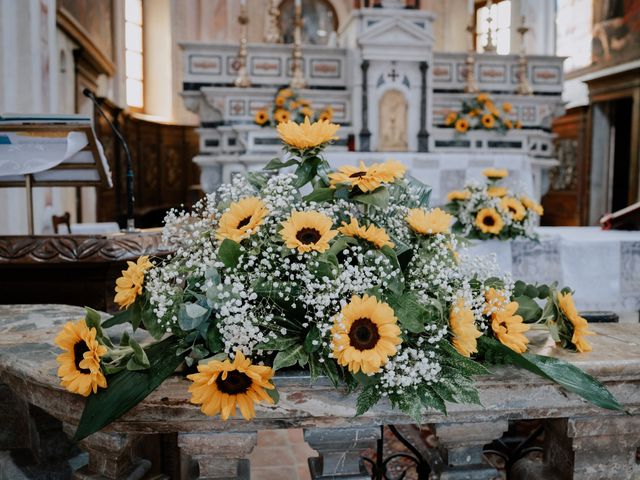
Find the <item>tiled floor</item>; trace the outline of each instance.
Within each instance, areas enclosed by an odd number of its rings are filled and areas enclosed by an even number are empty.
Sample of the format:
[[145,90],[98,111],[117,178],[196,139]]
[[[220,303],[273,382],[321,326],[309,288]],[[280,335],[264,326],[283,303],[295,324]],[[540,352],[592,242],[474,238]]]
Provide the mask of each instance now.
[[310,448],[303,438],[303,433],[301,429],[293,430],[279,430],[259,431],[257,445],[249,457],[251,464],[251,480],[310,480],[310,476],[307,461],[309,457],[317,456],[317,452]]

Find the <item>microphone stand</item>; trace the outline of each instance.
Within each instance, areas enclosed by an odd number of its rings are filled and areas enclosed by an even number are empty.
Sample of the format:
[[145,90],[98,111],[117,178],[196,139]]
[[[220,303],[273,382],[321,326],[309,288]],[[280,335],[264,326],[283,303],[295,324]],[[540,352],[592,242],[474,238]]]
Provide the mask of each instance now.
[[134,212],[134,203],[133,182],[134,176],[132,166],[131,156],[128,144],[124,137],[118,129],[107,116],[101,107],[99,102],[94,93],[86,87],[82,93],[85,96],[91,100],[98,111],[105,120],[122,146],[125,153],[126,163],[126,186],[127,208],[127,218],[125,232],[132,232],[136,231],[135,227]]

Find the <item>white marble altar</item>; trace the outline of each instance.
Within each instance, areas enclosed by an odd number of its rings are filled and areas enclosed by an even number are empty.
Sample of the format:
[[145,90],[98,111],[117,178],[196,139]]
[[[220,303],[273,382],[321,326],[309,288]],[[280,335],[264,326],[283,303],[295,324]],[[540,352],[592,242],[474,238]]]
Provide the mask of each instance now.
[[[490,92],[497,106],[507,101],[513,105],[513,117],[522,123],[523,129],[499,133],[495,131],[472,131],[462,135],[444,126],[446,113],[460,108],[462,100],[474,95],[464,93],[467,73],[466,53],[434,53],[433,12],[386,7],[354,9],[338,32],[338,47],[303,45],[306,88],[299,92],[318,109],[333,106],[334,121],[342,125],[339,139],[328,154],[329,163],[373,161],[381,151],[408,164],[413,173],[415,162],[437,162],[436,173],[423,180],[433,185],[439,196],[441,171],[450,163],[483,164],[490,155],[499,158],[494,166],[506,166],[513,171],[531,172],[530,193],[538,199],[545,189],[544,172],[554,164],[550,129],[552,118],[562,112],[563,58],[533,55],[527,57],[527,79],[533,90],[532,95],[517,95],[519,64],[517,55],[478,54],[473,68],[479,91]],[[200,153],[195,159],[202,169],[202,183],[204,191],[212,191],[233,172],[256,168],[278,153],[280,148],[275,129],[259,127],[252,122],[256,111],[271,105],[278,86],[287,86],[291,79],[291,44],[248,44],[247,66],[252,84],[251,88],[234,88],[233,83],[236,75],[238,46],[233,44],[185,42],[181,44],[184,53],[182,94],[186,107],[200,116]],[[347,153],[349,146],[358,152]]]

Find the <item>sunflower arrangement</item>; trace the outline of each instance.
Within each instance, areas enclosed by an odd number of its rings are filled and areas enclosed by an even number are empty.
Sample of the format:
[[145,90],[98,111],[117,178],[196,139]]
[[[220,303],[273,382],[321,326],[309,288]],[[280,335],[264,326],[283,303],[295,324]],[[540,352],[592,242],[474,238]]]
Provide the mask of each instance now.
[[[76,436],[77,440],[99,429],[135,405],[183,364],[190,382],[184,393],[206,415],[219,415],[223,420],[238,414],[249,420],[278,401],[276,372],[289,368],[308,368],[312,379],[325,375],[340,391],[357,393],[354,411],[361,415],[384,397],[419,423],[422,409],[446,410],[445,402],[480,402],[472,379],[494,364],[512,363],[546,376],[604,408],[621,408],[614,398],[597,380],[559,360],[528,354],[526,333],[532,322],[545,322],[558,330],[560,343],[573,350],[586,351],[583,341],[589,331],[564,293],[548,286],[518,290],[510,278],[501,274],[490,258],[473,258],[458,254],[458,237],[450,229],[455,217],[442,210],[428,207],[430,188],[407,175],[405,167],[393,160],[369,165],[345,166],[333,171],[321,155],[323,147],[335,139],[338,126],[326,121],[311,123],[308,118],[303,123],[283,122],[278,128],[288,160],[272,160],[265,171],[237,178],[201,201],[189,212],[172,212],[166,217],[165,241],[174,245],[175,253],[154,265],[147,258],[130,265],[123,275],[128,291],[122,312],[103,320],[93,310],[81,321],[65,326],[58,338],[61,383],[67,390],[89,396]],[[104,330],[118,324],[144,329],[154,340],[142,347],[127,333],[116,347]],[[535,299],[548,302],[543,311]],[[291,166],[292,173],[277,172]]]
[[449,202],[445,207],[446,211],[456,216],[456,222],[453,227],[454,231],[468,238],[485,240],[490,239],[497,239],[504,240],[521,237],[537,239],[534,229],[544,212],[542,206],[525,195],[518,195],[498,183],[508,176],[508,170],[491,168],[483,170],[483,174],[487,179],[485,183],[468,183],[463,189],[449,192],[447,198]]
[[481,130],[488,130],[501,132],[505,132],[512,129],[518,129],[522,128],[521,121],[512,117],[513,105],[508,102],[504,102],[498,107],[487,93],[481,93],[474,97],[463,101],[459,111],[450,111],[445,118],[445,126],[455,129],[457,133],[464,134],[470,129]]
[[270,126],[274,126],[291,121],[302,122],[306,117],[320,121],[331,122],[333,118],[333,108],[328,106],[321,110],[314,110],[310,101],[300,96],[296,91],[289,88],[280,88],[276,93],[272,106],[267,108],[262,108],[256,111],[254,118],[254,123],[263,127]]

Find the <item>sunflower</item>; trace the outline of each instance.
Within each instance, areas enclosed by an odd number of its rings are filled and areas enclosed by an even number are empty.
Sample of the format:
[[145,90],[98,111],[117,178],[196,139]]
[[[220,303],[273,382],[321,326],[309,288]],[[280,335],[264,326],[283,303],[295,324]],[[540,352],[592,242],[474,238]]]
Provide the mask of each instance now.
[[505,290],[497,289],[491,287],[484,293],[485,301],[482,313],[489,316],[498,311],[504,309],[509,302],[509,299]]
[[394,247],[394,243],[390,241],[389,237],[385,230],[372,224],[366,227],[363,225],[359,225],[357,219],[350,217],[350,223],[342,222],[342,226],[338,230],[341,234],[351,237],[360,238],[369,242],[379,249],[385,246]]
[[542,206],[530,198],[524,195],[523,194],[520,198],[521,203],[529,210],[533,211],[537,215],[541,216],[544,214],[544,210]]
[[584,337],[588,335],[594,335],[594,333],[588,330],[588,324],[587,320],[579,315],[574,303],[571,292],[566,294],[560,293],[557,294],[557,298],[560,309],[565,317],[570,321],[573,327],[573,333],[571,341],[575,346],[578,352],[588,352],[592,350],[591,346]]
[[501,201],[501,205],[502,209],[506,211],[510,215],[513,220],[518,221],[523,220],[526,215],[526,210],[523,204],[518,200],[512,197],[504,197]]
[[511,113],[513,108],[512,104],[508,102],[504,102],[502,105],[502,110],[506,113]]
[[452,344],[457,351],[462,355],[468,357],[473,353],[477,353],[477,340],[482,334],[476,327],[473,312],[465,304],[464,299],[458,299],[455,305],[451,308],[449,320],[449,324],[453,337]]
[[383,182],[388,183],[392,182],[403,177],[406,172],[407,168],[400,162],[395,160],[389,160],[382,163],[377,163],[371,166],[377,173],[379,177]]
[[445,118],[445,125],[449,126],[450,125],[454,124],[458,116],[458,115],[456,112],[450,111]]
[[503,121],[505,128],[510,129],[514,128],[513,127],[513,122],[509,119],[507,119]]
[[331,141],[340,138],[335,135],[340,126],[326,121],[318,121],[311,124],[308,117],[300,124],[294,122],[288,121],[279,124],[277,128],[281,140],[292,147],[300,149],[314,148]]
[[419,234],[425,235],[429,234],[448,233],[453,216],[445,212],[439,208],[432,209],[428,212],[421,208],[416,208],[408,210],[410,211],[405,219],[413,231]]
[[98,387],[107,388],[107,383],[100,365],[100,359],[107,352],[107,348],[99,343],[96,338],[96,328],[88,329],[85,319],[80,319],[76,323],[67,322],[55,339],[55,342],[64,352],[57,356],[58,368],[58,375],[61,379],[61,385],[69,391],[86,397],[92,392],[96,394]]
[[394,356],[397,352],[397,345],[401,344],[400,329],[397,324],[397,319],[392,308],[384,302],[380,302],[373,296],[365,295],[361,297],[354,295],[349,302],[333,320],[333,326],[331,330],[333,356],[341,366],[348,366],[352,373],[362,372],[369,375],[379,372],[382,366],[386,364],[390,356]]
[[283,107],[287,99],[281,96],[277,96],[275,100],[275,105],[278,107]]
[[464,118],[459,118],[455,123],[455,130],[459,133],[464,133],[468,131],[469,127],[469,121]]
[[500,111],[497,109],[492,101],[487,101],[485,104],[485,106],[490,113],[495,117],[500,117]]
[[452,191],[447,194],[447,197],[448,201],[458,201],[467,200],[470,198],[471,194],[472,193],[467,190],[462,190],[458,191]]
[[476,226],[481,232],[491,234],[498,235],[504,226],[504,221],[498,212],[492,208],[483,208],[477,213],[475,223]]
[[282,108],[277,108],[274,113],[274,117],[275,121],[279,124],[290,122],[290,112]]
[[313,110],[309,107],[305,106],[300,109],[300,113],[305,117],[312,117],[314,114]]
[[492,319],[491,326],[494,333],[500,342],[518,353],[524,353],[527,349],[528,340],[524,333],[530,329],[530,325],[524,323],[522,316],[515,314],[519,306],[517,302],[510,302],[502,309],[492,314]]
[[335,172],[329,174],[330,182],[331,186],[334,187],[339,184],[347,184],[352,188],[357,187],[364,193],[374,190],[380,186],[383,182],[378,170],[373,165],[370,167],[365,166],[364,162],[361,161],[358,167],[347,165],[342,166]]
[[322,121],[331,122],[333,118],[333,110],[330,106],[320,113],[318,120],[318,121]]
[[497,186],[490,186],[487,190],[487,194],[491,197],[497,198],[506,196],[508,192],[508,191],[505,187]]
[[313,251],[322,252],[326,251],[329,247],[329,241],[337,235],[338,231],[331,229],[333,222],[329,217],[319,212],[313,211],[303,212],[293,211],[289,218],[282,223],[283,228],[280,233],[288,248],[295,249],[302,253]]
[[489,95],[485,93],[481,93],[477,95],[476,100],[481,103],[482,103],[486,102],[489,98]]
[[221,361],[213,360],[205,364],[198,365],[198,372],[187,376],[193,383],[188,390],[192,395],[191,403],[201,405],[201,411],[209,417],[220,413],[222,419],[226,420],[232,415],[236,415],[236,406],[240,409],[242,415],[247,421],[255,416],[254,403],[258,403],[263,400],[273,405],[273,399],[266,393],[265,389],[275,389],[274,385],[270,381],[274,373],[271,367],[255,365],[238,350],[232,363],[228,360]]
[[284,88],[278,92],[278,96],[285,98],[288,98],[294,95],[292,90],[288,88]]
[[256,231],[263,222],[268,212],[267,208],[260,198],[256,197],[246,197],[236,202],[232,203],[227,211],[221,216],[216,234],[218,240],[230,239],[238,243],[247,238]]
[[127,270],[122,270],[122,276],[116,280],[115,294],[114,302],[121,308],[127,308],[134,303],[137,297],[142,294],[145,272],[154,266],[149,260],[149,256],[140,256],[135,263],[131,261],[127,262],[128,266]]
[[494,127],[495,123],[495,117],[491,114],[483,114],[481,120],[482,124],[484,128],[488,129],[492,129]]
[[302,106],[309,106],[311,105],[311,101],[309,99],[301,98],[298,101],[298,103]]
[[269,116],[267,110],[263,109],[260,109],[255,113],[254,120],[255,123],[261,126],[266,124],[269,120]]
[[522,127],[522,122],[520,120],[516,120],[515,125],[514,124],[515,129],[521,129]]
[[492,180],[500,179],[505,178],[508,176],[508,170],[506,169],[487,168],[481,172],[484,176]]

